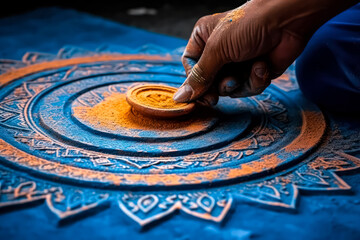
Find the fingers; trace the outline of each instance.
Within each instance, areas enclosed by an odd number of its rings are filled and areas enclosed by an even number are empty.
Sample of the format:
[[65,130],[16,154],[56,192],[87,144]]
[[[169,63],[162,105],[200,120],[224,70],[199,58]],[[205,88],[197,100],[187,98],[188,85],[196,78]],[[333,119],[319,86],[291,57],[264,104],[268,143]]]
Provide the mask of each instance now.
[[[271,76],[276,74],[270,68],[269,64],[264,61],[257,61],[253,63],[248,62],[238,63],[231,63],[224,65],[215,79],[218,83],[218,90],[216,91],[212,88],[204,94],[204,96],[197,101],[204,105],[215,105],[218,101],[218,96],[229,96],[234,98],[243,97],[247,97],[260,94],[271,84]],[[194,85],[192,81],[196,82],[199,80],[192,80],[197,77],[198,72],[195,72],[195,77],[192,77],[194,69],[177,93],[189,96],[194,94]],[[205,78],[200,80],[204,82],[205,84],[210,85],[214,82],[214,79],[207,81]],[[195,65],[195,71],[197,71],[198,65]],[[195,89],[199,89],[198,85]],[[174,99],[178,97],[175,95]]]
[[[271,80],[281,75],[293,62],[303,49],[304,45],[302,41],[299,41],[298,37],[290,33],[291,32],[283,32],[279,43],[266,57],[266,61],[257,61],[252,65],[249,77],[233,77],[233,85],[238,87],[234,90],[228,88],[225,92],[226,87],[224,86],[229,80],[224,79],[220,81],[219,90],[220,95],[234,97],[234,98],[241,97],[246,97],[256,95],[262,93],[271,82]],[[238,67],[238,71],[246,72],[246,69]]]

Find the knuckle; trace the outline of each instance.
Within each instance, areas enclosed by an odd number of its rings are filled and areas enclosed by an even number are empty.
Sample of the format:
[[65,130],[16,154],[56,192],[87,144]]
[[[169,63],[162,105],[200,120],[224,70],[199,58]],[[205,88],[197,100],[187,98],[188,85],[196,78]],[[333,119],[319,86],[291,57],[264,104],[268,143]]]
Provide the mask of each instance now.
[[181,61],[184,66],[187,62],[186,60],[187,58],[185,54],[185,51],[181,57]]
[[207,15],[205,16],[204,16],[198,19],[195,25],[196,26],[200,26],[204,25],[210,21],[211,21],[212,16],[211,15]]
[[[212,34],[208,39],[207,44],[206,42],[206,47],[207,49],[212,51],[216,50],[219,46],[219,42]],[[216,53],[215,51],[214,54]]]

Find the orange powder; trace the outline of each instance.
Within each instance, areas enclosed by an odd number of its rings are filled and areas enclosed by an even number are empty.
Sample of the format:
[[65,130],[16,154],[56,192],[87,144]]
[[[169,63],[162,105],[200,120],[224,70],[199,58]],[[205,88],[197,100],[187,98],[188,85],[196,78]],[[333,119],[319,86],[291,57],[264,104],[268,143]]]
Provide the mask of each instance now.
[[127,103],[125,94],[119,93],[111,93],[101,102],[92,107],[82,106],[73,108],[73,113],[75,117],[94,126],[106,128],[114,130],[121,128],[151,130],[167,130],[182,129],[193,132],[202,130],[207,123],[211,118],[211,114],[204,112],[195,113],[188,116],[176,119],[158,119],[145,116],[132,110],[131,106]]
[[136,100],[141,104],[152,107],[166,109],[174,109],[181,108],[187,105],[186,103],[178,103],[173,100],[173,96],[176,90],[170,91],[171,90],[166,91],[162,91],[160,92],[156,90],[146,90],[148,91],[143,91],[138,93],[136,97]]
[[326,122],[322,113],[315,111],[302,111],[303,118],[303,126],[301,130],[300,135],[290,144],[284,149],[288,152],[304,150],[305,149],[309,149],[313,147],[319,143],[325,131],[326,127]]
[[234,9],[234,10],[230,12],[228,17],[232,19],[232,21],[236,21],[244,16],[245,12],[244,12],[243,8],[238,8]]
[[238,20],[244,16],[245,14],[245,12],[243,8],[242,7],[238,7],[240,8],[237,8],[233,10],[228,13],[227,13],[225,17],[221,19],[221,21],[226,22],[233,22]]

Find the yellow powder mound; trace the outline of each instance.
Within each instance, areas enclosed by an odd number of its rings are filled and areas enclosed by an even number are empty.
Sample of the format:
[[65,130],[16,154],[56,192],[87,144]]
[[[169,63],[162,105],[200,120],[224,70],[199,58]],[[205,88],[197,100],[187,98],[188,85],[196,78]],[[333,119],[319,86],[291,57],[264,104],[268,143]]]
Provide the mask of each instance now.
[[186,103],[178,103],[173,100],[173,96],[175,91],[161,91],[161,92],[154,90],[148,90],[150,91],[145,91],[137,93],[136,99],[139,103],[144,105],[156,108],[169,109],[174,109],[181,108],[187,105]]

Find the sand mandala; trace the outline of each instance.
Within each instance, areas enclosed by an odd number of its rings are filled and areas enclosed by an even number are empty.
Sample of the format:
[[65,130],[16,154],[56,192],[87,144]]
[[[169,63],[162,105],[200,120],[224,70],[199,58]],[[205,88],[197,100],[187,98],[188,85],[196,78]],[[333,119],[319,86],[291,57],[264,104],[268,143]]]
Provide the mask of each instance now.
[[[0,172],[1,176],[0,209],[44,201],[60,222],[73,220],[75,216],[103,209],[115,203],[126,214],[142,226],[161,219],[177,210],[181,210],[195,217],[219,222],[223,220],[232,205],[239,199],[276,209],[281,208],[287,210],[296,208],[299,191],[347,191],[351,188],[336,173],[356,169],[360,167],[360,160],[354,156],[360,145],[357,130],[351,131],[327,116],[316,106],[304,99],[297,87],[293,65],[261,95],[240,99],[222,98],[215,108],[199,107],[185,115],[170,119],[154,118],[141,114],[126,101],[126,92],[135,85],[154,84],[174,89],[181,85],[186,77],[178,55],[160,55],[106,53],[67,49],[61,49],[58,55],[31,53],[25,55],[22,62],[9,60],[1,61],[0,89]],[[139,92],[147,98],[156,99],[160,96]],[[183,105],[179,103],[178,109],[183,109]]]

